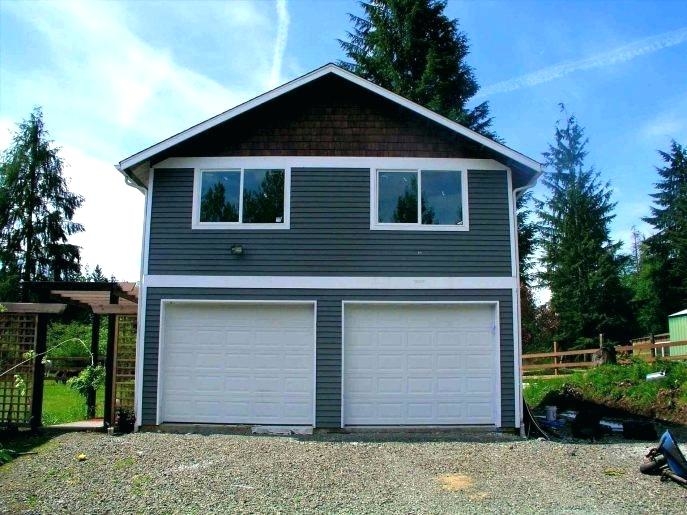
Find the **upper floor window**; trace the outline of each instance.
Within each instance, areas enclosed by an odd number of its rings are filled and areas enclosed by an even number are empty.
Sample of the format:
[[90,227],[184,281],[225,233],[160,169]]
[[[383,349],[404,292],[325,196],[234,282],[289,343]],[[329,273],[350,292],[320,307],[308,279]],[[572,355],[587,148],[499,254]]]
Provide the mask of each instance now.
[[223,169],[221,170],[197,170],[194,197],[193,228],[241,228],[288,229],[287,188],[289,174],[283,169]]
[[379,169],[375,172],[372,191],[372,229],[440,230],[467,230],[467,200],[465,190],[467,179],[465,171],[455,170],[421,170]]

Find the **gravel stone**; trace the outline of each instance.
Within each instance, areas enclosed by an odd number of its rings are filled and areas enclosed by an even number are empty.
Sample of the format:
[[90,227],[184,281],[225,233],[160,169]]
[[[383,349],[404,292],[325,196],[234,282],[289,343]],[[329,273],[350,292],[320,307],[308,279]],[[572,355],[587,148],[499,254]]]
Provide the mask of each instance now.
[[598,513],[610,514],[649,513],[684,514],[687,509],[687,490],[674,483],[662,483],[659,478],[640,474],[638,468],[651,443],[606,440],[600,443],[525,440],[504,434],[320,434],[302,437],[141,433],[117,437],[94,433],[68,433],[57,436],[37,449],[38,455],[25,455],[0,468],[0,512],[7,513],[376,513],[412,514],[439,513]]

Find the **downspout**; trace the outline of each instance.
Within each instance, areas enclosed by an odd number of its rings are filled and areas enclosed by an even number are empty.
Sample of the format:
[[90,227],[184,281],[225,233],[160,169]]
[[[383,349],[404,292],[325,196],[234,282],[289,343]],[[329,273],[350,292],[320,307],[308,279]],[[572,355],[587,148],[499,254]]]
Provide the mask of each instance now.
[[515,242],[514,248],[515,252],[516,274],[516,283],[515,306],[517,317],[517,329],[516,327],[518,341],[516,361],[520,364],[518,372],[519,376],[515,381],[519,386],[516,402],[519,408],[520,420],[520,434],[523,438],[525,435],[522,407],[523,403],[522,386],[522,342],[521,297],[521,283],[520,279],[518,230],[517,209],[517,201],[521,194],[535,186],[537,181],[544,171],[541,168],[526,185],[515,189],[512,191],[513,218],[515,227],[513,228],[514,232]]

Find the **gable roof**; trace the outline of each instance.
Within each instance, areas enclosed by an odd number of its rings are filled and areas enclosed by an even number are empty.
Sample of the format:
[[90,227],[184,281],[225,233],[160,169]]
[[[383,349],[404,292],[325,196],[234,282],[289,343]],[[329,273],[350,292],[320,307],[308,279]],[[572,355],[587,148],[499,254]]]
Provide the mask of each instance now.
[[202,122],[124,159],[114,166],[128,178],[140,183],[134,174],[134,170],[147,162],[152,157],[201,133],[280,96],[327,75],[332,74],[349,81],[371,92],[381,96],[457,133],[503,157],[508,163],[531,176],[528,187],[533,185],[542,172],[542,164],[506,146],[480,134],[426,108],[337,66],[330,63],[239,105]]

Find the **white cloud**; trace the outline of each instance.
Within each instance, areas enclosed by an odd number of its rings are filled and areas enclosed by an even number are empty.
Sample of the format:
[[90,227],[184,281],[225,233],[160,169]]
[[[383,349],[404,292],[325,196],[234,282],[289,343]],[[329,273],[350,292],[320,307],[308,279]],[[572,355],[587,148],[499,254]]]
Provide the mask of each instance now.
[[231,91],[217,83],[191,70],[176,65],[166,49],[153,48],[133,34],[123,23],[123,16],[117,3],[39,2],[30,4],[30,10],[22,3],[9,3],[14,12],[49,40],[53,69],[48,73],[30,74],[24,82],[34,98],[45,98],[62,93],[64,111],[70,110],[91,119],[98,119],[105,127],[112,126],[130,135],[132,131],[145,139],[147,143],[163,138],[209,116],[232,106],[245,97],[245,93]]
[[671,99],[665,103],[668,107],[664,110],[657,113],[642,126],[639,131],[639,136],[641,140],[649,142],[657,148],[661,148],[666,149],[669,140],[684,141],[687,137],[687,95],[684,95],[680,98],[675,98]]
[[74,235],[69,239],[71,243],[81,246],[82,264],[88,265],[91,270],[99,264],[108,276],[114,274],[120,280],[138,281],[140,271],[140,249],[142,234],[142,220],[144,197],[139,191],[125,184],[123,176],[115,171],[112,164],[84,153],[79,149],[67,145],[59,152],[67,165],[63,175],[68,179],[70,191],[84,196],[84,202],[75,215],[75,220],[85,226],[85,232]]
[[[136,279],[139,274],[143,196],[127,185],[112,165],[126,156],[235,105],[263,91],[274,73],[280,77],[288,27],[288,12],[280,12],[282,34],[275,46],[275,23],[260,5],[241,2],[220,2],[160,5],[157,12],[163,17],[173,11],[177,21],[197,40],[212,38],[212,46],[218,53],[217,62],[225,62],[229,71],[218,75],[231,77],[231,85],[224,85],[195,70],[191,59],[182,65],[172,46],[159,41],[155,44],[143,39],[145,32],[133,30],[142,23],[154,31],[156,20],[134,18],[124,4],[115,2],[1,2],[2,16],[11,16],[17,30],[22,30],[41,59],[22,69],[3,66],[0,93],[3,117],[0,121],[0,147],[6,147],[10,139],[6,131],[27,115],[34,105],[42,105],[47,127],[68,166],[64,174],[71,179],[70,189],[85,196],[85,202],[75,217],[87,230],[70,240],[81,247],[83,262],[91,267],[100,264],[106,273],[125,279]],[[209,19],[228,32],[229,36],[217,30],[207,34],[207,25],[199,21]],[[182,16],[188,16],[199,23],[183,25]],[[236,43],[243,39],[247,42],[239,48]],[[205,51],[195,46],[194,51]]]
[[287,8],[286,0],[276,0],[276,7],[278,18],[277,32],[273,58],[273,62],[270,77],[270,89],[278,86],[282,81],[281,76],[283,59],[287,43],[290,20]]
[[484,87],[478,93],[475,98],[487,97],[499,93],[509,92],[530,87],[557,79],[578,71],[606,67],[631,60],[637,57],[670,47],[681,44],[687,41],[687,27],[641,39],[626,45],[584,59],[569,61],[545,68],[517,77]]

